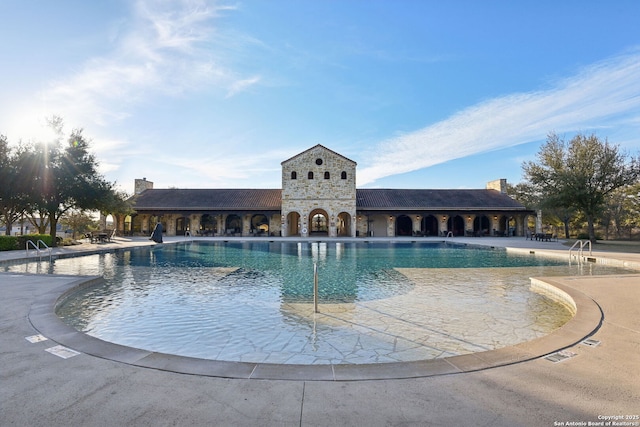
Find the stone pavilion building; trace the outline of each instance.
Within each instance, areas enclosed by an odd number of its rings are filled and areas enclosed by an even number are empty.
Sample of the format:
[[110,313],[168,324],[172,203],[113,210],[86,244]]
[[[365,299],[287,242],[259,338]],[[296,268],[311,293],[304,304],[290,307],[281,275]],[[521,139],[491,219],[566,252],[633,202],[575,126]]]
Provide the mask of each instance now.
[[136,214],[117,222],[119,231],[125,234],[149,234],[157,222],[161,222],[167,235],[215,236],[351,237],[436,236],[523,236],[529,216],[535,216],[535,212],[527,209],[506,194],[506,180],[502,179],[488,183],[486,189],[356,189],[356,162],[321,145],[317,145],[282,162],[282,189],[153,189],[153,183],[143,178],[136,180],[133,202]]

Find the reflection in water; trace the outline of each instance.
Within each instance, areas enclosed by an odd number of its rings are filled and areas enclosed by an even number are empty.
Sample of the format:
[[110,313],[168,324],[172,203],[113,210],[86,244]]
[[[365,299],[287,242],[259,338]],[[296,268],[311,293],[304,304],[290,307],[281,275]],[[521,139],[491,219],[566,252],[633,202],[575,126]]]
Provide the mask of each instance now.
[[[117,253],[56,260],[50,265],[44,262],[38,267],[59,274],[105,275],[105,285],[80,290],[59,307],[58,314],[65,322],[96,337],[125,345],[173,354],[213,359],[273,363],[370,363],[426,359],[498,348],[545,335],[567,321],[570,315],[562,306],[529,290],[529,276],[572,275],[621,271],[591,264],[587,272],[580,272],[585,266],[568,266],[560,261],[526,256],[510,256],[504,251],[442,244],[398,243],[324,243],[236,242],[223,244],[189,243],[131,250]],[[319,265],[320,287],[320,314],[312,313],[313,262]],[[34,268],[33,263],[8,266],[8,271],[22,271]]]

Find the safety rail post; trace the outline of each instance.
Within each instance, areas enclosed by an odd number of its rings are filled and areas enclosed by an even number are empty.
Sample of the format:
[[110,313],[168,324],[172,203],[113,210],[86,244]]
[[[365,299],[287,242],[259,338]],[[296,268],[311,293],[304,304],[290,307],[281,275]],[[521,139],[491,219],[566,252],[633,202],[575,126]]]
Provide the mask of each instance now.
[[592,244],[590,240],[583,241],[581,240],[577,240],[571,247],[569,250],[569,258],[571,259],[572,255],[572,251],[578,246],[577,250],[578,252],[577,258],[581,263],[582,259],[583,253],[585,245],[589,247],[589,256],[593,255],[592,254]]
[[48,252],[49,256],[49,260],[51,263],[52,254],[52,250],[44,241],[40,240],[38,240],[37,242],[38,250],[40,247],[40,243]]
[[[52,258],[52,254],[51,249],[44,241],[40,240],[38,240],[35,244],[32,240],[27,240],[26,243],[26,247],[25,249],[27,258],[29,255],[29,246],[31,245],[36,251],[38,255],[40,260],[41,260],[42,255],[41,254],[42,250],[46,249],[48,252],[49,256],[49,260],[50,262]],[[41,244],[43,247],[42,249],[40,246]]]
[[577,245],[580,245],[580,247],[579,251],[581,251],[582,245],[580,240],[577,240],[571,247],[569,250],[569,257],[571,261],[572,253],[572,252]]
[[318,314],[318,274],[317,263],[314,263],[313,275],[314,275],[313,293],[314,307],[314,312]]
[[30,240],[26,240],[26,247],[25,249],[27,258],[29,255],[29,247],[31,244],[38,254],[40,254],[40,250],[38,245],[32,241]]

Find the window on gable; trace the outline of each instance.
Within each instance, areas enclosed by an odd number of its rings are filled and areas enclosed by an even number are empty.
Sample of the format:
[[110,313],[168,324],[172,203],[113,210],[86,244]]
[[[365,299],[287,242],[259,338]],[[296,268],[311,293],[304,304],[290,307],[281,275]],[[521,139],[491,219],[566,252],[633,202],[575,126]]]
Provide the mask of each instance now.
[[342,171],[341,174],[341,179],[343,179],[343,180],[347,179],[347,175],[346,171]]
[[330,179],[330,172],[326,171],[324,173],[324,179]]
[[297,173],[296,171],[292,171],[291,174],[291,178],[292,180],[296,180],[297,178]]
[[308,179],[310,180],[314,179],[314,175],[312,171],[309,171],[308,174]]

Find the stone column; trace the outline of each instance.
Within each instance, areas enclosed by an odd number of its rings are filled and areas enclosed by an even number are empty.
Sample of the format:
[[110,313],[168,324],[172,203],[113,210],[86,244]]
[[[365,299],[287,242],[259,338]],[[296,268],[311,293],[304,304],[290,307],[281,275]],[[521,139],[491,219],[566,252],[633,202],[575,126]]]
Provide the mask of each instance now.
[[141,231],[143,235],[146,235],[151,233],[150,224],[150,215],[144,214],[143,216],[142,214],[141,227]]
[[308,237],[310,232],[309,228],[308,219],[309,213],[305,212],[303,212],[300,217],[300,233],[301,237]]
[[394,237],[395,235],[395,219],[391,214],[387,219],[387,237]]
[[419,215],[417,215],[412,218],[413,228],[413,234],[416,232],[420,232],[421,230],[421,216]]
[[221,214],[217,216],[217,222],[218,226],[217,227],[219,236],[223,236],[226,232],[225,225],[226,214]]
[[190,220],[189,229],[192,236],[198,236],[198,231],[200,230],[201,222],[201,215],[199,214],[193,214],[190,216]]
[[280,224],[281,236],[284,237],[288,237],[289,232],[288,221],[288,213],[286,212],[282,212],[280,218]]
[[[464,235],[466,236],[468,231],[471,230],[473,234],[474,230],[474,223],[476,216],[475,214],[470,214],[472,215],[468,215],[464,218],[465,222],[465,226]],[[480,227],[478,231],[478,233],[482,233],[482,228],[480,224]],[[479,234],[477,235],[481,235],[483,234]]]
[[251,225],[251,214],[247,214],[242,216],[242,228],[241,235],[244,236],[248,236],[250,235]]
[[169,236],[175,236],[176,234],[176,215],[172,214],[166,216],[166,220],[167,230],[165,230],[166,235]]
[[448,215],[436,215],[437,221],[438,219],[439,229],[439,234],[442,235],[446,235],[447,231],[448,231],[447,227],[448,219],[449,219]]

